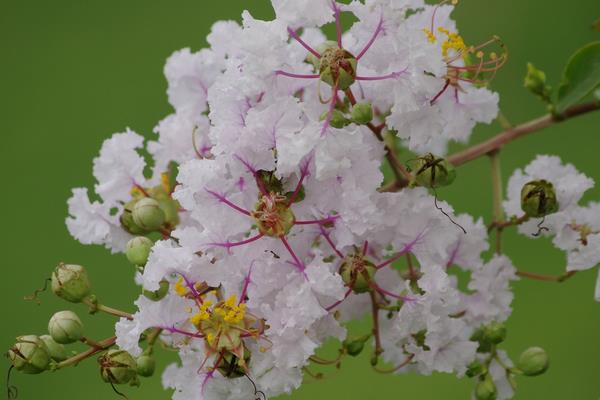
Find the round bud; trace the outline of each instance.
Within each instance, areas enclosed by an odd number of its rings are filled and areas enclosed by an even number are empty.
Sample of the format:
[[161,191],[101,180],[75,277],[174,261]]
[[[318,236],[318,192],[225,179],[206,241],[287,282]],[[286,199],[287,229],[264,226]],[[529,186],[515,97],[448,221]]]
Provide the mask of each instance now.
[[[352,122],[344,116],[344,115],[341,111],[333,109],[332,113],[331,118],[329,125],[335,128],[340,129],[346,126]],[[327,110],[326,112],[322,113],[320,117],[320,121],[325,121],[329,113]]]
[[342,344],[347,354],[354,357],[358,356],[364,348],[366,342],[370,337],[370,335],[364,335],[359,337],[346,339]]
[[138,226],[147,231],[154,231],[160,228],[165,221],[165,214],[157,201],[149,197],[145,197],[137,201],[134,206],[132,212],[133,221]]
[[321,54],[319,69],[320,79],[333,87],[337,85],[338,90],[345,90],[351,86],[355,81],[356,75],[357,60],[352,54],[347,51],[337,47],[330,47]]
[[122,227],[125,230],[131,234],[136,235],[140,235],[148,232],[142,228],[135,223],[133,217],[132,212],[134,207],[138,200],[135,199],[125,203],[123,211],[119,219]]
[[179,203],[175,200],[168,198],[169,199],[160,200],[158,201],[161,209],[165,215],[165,224],[169,225],[170,227],[174,227],[178,225],[180,221],[179,212],[181,208]]
[[154,243],[146,237],[142,236],[138,236],[130,240],[129,241],[126,246],[126,257],[132,264],[140,266],[144,266],[147,261],[152,247]]
[[495,385],[490,376],[491,375],[485,375],[484,379],[480,380],[476,387],[475,392],[475,398],[478,400],[495,400],[497,397],[497,390]]
[[80,302],[90,294],[91,288],[90,282],[86,271],[83,266],[60,263],[53,272],[51,278],[51,287],[53,292],[58,296],[70,302],[76,303]]
[[352,121],[359,125],[363,125],[367,124],[372,121],[373,117],[373,111],[372,107],[370,103],[358,103],[353,106],[351,116]]
[[502,342],[506,339],[507,332],[506,327],[503,323],[497,322],[492,322],[484,328],[484,333],[486,340],[493,344],[498,344]]
[[44,343],[46,347],[51,358],[55,361],[59,362],[67,359],[69,356],[67,351],[63,345],[58,343],[49,335],[43,335],[39,337]]
[[144,377],[149,377],[153,375],[155,370],[156,362],[154,357],[150,355],[143,354],[136,359],[137,369],[137,375]]
[[48,369],[51,361],[50,355],[46,346],[42,340],[37,336],[33,335],[19,336],[16,342],[9,350],[7,355],[14,368],[26,374],[38,374]]
[[145,297],[153,301],[158,301],[164,298],[168,292],[169,287],[170,285],[168,281],[166,280],[161,280],[159,283],[159,287],[160,288],[155,291],[144,290],[143,293]]
[[240,360],[237,356],[230,352],[225,352],[221,360],[217,366],[218,371],[226,378],[236,378],[244,376],[246,373],[246,367],[250,360],[251,354],[248,350],[244,350],[244,361],[240,363]]
[[371,290],[371,283],[377,270],[376,266],[359,254],[352,254],[354,255],[347,256],[342,263],[339,270],[341,277],[346,286],[352,288],[355,293],[364,293]]
[[529,376],[534,376],[542,374],[548,369],[549,365],[549,358],[545,350],[539,347],[531,347],[526,350],[521,354],[517,363],[517,367],[524,375]]
[[534,94],[539,96],[543,99],[549,99],[551,95],[551,88],[546,85],[546,74],[542,71],[536,68],[532,63],[527,63],[527,73],[524,80],[524,87],[530,91]]
[[417,158],[411,162],[410,169],[414,176],[415,182],[420,186],[431,188],[437,188],[450,185],[456,179],[456,172],[452,164],[443,158],[436,156],[431,153],[429,153]]
[[83,325],[80,319],[74,312],[67,310],[63,311],[60,311],[54,314],[51,318],[48,325],[48,331],[53,339],[58,343],[63,344],[67,344],[75,342],[81,339],[83,335]]
[[136,362],[130,354],[124,350],[116,349],[111,349],[98,359],[101,367],[101,377],[105,382],[115,384],[124,384],[133,380],[136,375],[137,366]]
[[545,180],[537,180],[526,183],[521,190],[521,209],[529,216],[535,218],[540,218],[558,211],[559,205],[553,185],[549,182]]

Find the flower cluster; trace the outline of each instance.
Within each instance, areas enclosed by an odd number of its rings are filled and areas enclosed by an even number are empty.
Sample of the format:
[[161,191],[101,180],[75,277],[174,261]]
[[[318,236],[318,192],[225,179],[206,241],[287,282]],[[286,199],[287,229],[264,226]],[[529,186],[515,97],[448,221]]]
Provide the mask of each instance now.
[[[450,141],[467,142],[476,123],[490,123],[498,113],[498,95],[484,87],[506,60],[507,52],[498,38],[473,46],[460,36],[450,15],[456,1],[427,6],[423,0],[364,0],[345,4],[330,0],[272,0],[277,18],[261,22],[245,11],[241,22],[217,21],[208,37],[209,47],[196,52],[185,49],[176,52],[166,61],[167,95],[174,112],[159,122],[150,141],[129,129],[106,140],[93,164],[96,200],[91,201],[85,188],[74,189],[69,204],[68,230],[80,243],[104,245],[114,253],[124,252],[136,269],[136,281],[143,289],[134,315],[122,315],[116,327],[116,346],[101,357],[102,377],[112,384],[125,383],[145,374],[152,348],[141,349],[140,343],[158,340],[178,351],[182,362],[169,366],[162,377],[165,386],[175,389],[173,399],[248,399],[259,394],[269,397],[297,389],[313,363],[340,365],[344,357],[359,355],[367,343],[372,343],[371,365],[379,372],[449,373],[476,378],[476,399],[511,398],[516,375],[536,375],[548,368],[545,351],[534,347],[523,354],[516,367],[499,347],[505,337],[504,321],[511,315],[511,282],[519,277],[510,259],[499,251],[487,261],[488,231],[482,220],[466,214],[455,215],[450,205],[438,199],[436,189],[451,184],[457,173],[445,156]],[[568,271],[582,270],[600,263],[600,222],[597,202],[583,208],[577,202],[593,182],[556,157],[540,156],[523,171],[517,170],[510,180],[504,208],[511,220],[495,222],[490,229],[517,225],[526,236],[552,236],[556,246],[567,253]],[[21,338],[11,354],[14,366],[26,372],[42,372],[51,361],[36,336]],[[57,278],[55,292],[69,301],[86,303],[95,311],[109,311],[91,297],[78,266],[62,267],[67,283]],[[358,336],[347,334],[346,321],[372,316],[373,329]],[[331,337],[340,340],[339,358],[330,362],[315,353]],[[382,165],[387,161],[394,173],[394,190],[386,190]],[[467,271],[467,290],[459,289],[455,269]],[[351,14],[356,22],[344,31],[341,14]],[[321,28],[334,23],[336,36],[328,39]],[[406,149],[406,168],[397,158],[398,147]],[[56,342],[66,334],[54,330],[50,332]],[[150,153],[154,162],[147,165],[143,153]]]

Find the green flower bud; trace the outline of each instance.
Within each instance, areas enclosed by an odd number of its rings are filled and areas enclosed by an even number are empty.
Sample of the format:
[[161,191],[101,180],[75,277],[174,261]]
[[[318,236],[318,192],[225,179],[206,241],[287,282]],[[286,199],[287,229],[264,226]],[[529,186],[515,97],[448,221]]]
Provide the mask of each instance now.
[[81,339],[83,335],[83,324],[79,318],[74,312],[67,310],[63,311],[60,311],[54,314],[51,318],[48,325],[48,331],[53,339],[58,343],[63,344],[67,344],[75,342]]
[[353,254],[346,257],[340,266],[339,273],[345,285],[353,289],[354,293],[364,293],[371,290],[371,283],[375,274],[377,271],[376,265],[366,259],[361,254]]
[[147,231],[139,226],[135,223],[133,217],[132,212],[135,205],[138,201],[138,199],[134,199],[126,203],[124,207],[123,211],[120,217],[120,221],[122,228],[131,234],[136,235],[140,235],[146,233]]
[[251,354],[248,350],[244,350],[244,361],[241,363],[239,358],[231,352],[225,352],[221,360],[217,366],[218,371],[226,378],[236,378],[244,376],[246,373],[246,367],[250,360]]
[[147,261],[152,247],[154,243],[148,238],[143,236],[139,236],[132,239],[127,243],[126,248],[126,257],[132,264],[140,266],[144,266]]
[[540,218],[558,211],[559,205],[553,185],[549,182],[545,180],[537,180],[526,183],[521,190],[521,209],[529,216],[535,218]]
[[495,400],[497,397],[497,390],[495,385],[490,376],[491,375],[486,375],[484,379],[480,380],[476,387],[475,392],[475,398],[478,400]]
[[160,288],[155,291],[144,290],[143,295],[147,298],[153,301],[158,301],[164,298],[168,292],[168,290],[170,285],[168,281],[166,280],[161,280],[159,283],[159,287]]
[[[332,112],[332,116],[329,124],[334,128],[340,129],[343,128],[351,123],[351,121],[350,120],[346,118],[342,112],[336,109],[335,108]],[[330,113],[327,111],[323,113],[322,113],[320,117],[320,121],[322,121],[326,120],[327,116]]]
[[414,173],[414,181],[420,186],[431,188],[437,188],[450,185],[456,179],[456,172],[452,164],[443,158],[436,156],[431,153],[428,153],[410,162],[409,170]]
[[145,197],[137,201],[134,206],[132,212],[133,221],[138,226],[148,231],[154,231],[159,229],[165,221],[165,214],[157,201],[149,197]]
[[101,367],[101,377],[105,382],[115,384],[124,384],[133,380],[136,376],[137,365],[136,362],[130,354],[124,350],[116,349],[111,349],[98,359]]
[[53,292],[58,296],[70,302],[76,303],[80,302],[90,294],[91,290],[91,285],[86,271],[83,266],[60,263],[54,271],[51,277],[51,287]]
[[158,200],[159,206],[165,215],[165,223],[172,227],[174,227],[178,225],[180,221],[179,215],[180,205],[177,201],[169,197],[168,199]]
[[351,116],[352,121],[360,125],[364,125],[372,121],[373,117],[373,111],[371,103],[358,103],[353,106]]
[[320,79],[333,87],[337,84],[338,90],[345,90],[351,86],[354,83],[356,75],[357,60],[352,54],[347,51],[336,46],[326,49],[321,55],[319,69]]
[[476,360],[471,363],[467,366],[466,376],[471,377],[471,378],[482,374],[487,371],[486,370],[485,366],[480,362]]
[[142,354],[141,356],[136,359],[137,369],[137,374],[143,377],[149,377],[153,375],[155,370],[156,362],[154,357],[150,355],[146,354]]
[[342,344],[342,345],[348,355],[355,357],[358,356],[364,348],[365,344],[372,335],[364,335],[359,337],[351,338],[346,339]]
[[492,322],[484,328],[484,333],[486,340],[493,344],[498,344],[502,342],[506,339],[507,330],[504,324],[499,322]]
[[58,343],[49,335],[43,335],[39,337],[44,343],[46,347],[51,358],[55,361],[59,362],[65,360],[69,357],[68,353],[66,349],[63,345]]
[[529,376],[534,376],[542,374],[548,369],[549,365],[549,358],[545,350],[539,347],[531,347],[526,350],[521,354],[517,363],[517,367],[524,375]]
[[50,355],[46,346],[42,340],[38,336],[32,335],[23,336],[17,337],[15,345],[9,349],[7,356],[14,367],[17,370],[27,374],[38,374],[48,369],[51,361]]
[[525,88],[541,98],[545,101],[550,102],[551,96],[551,87],[546,84],[546,76],[544,72],[536,68],[532,63],[527,63],[527,73],[524,80],[524,84]]

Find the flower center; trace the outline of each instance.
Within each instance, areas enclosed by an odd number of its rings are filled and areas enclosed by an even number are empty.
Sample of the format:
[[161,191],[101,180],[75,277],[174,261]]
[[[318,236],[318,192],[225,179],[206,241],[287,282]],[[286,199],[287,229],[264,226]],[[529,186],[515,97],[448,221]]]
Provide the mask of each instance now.
[[363,293],[371,290],[371,282],[377,270],[376,266],[361,254],[357,252],[347,256],[340,267],[339,272],[346,286],[352,288],[355,293]]
[[242,344],[242,334],[248,332],[251,328],[255,321],[251,318],[246,316],[246,305],[243,303],[237,304],[237,299],[235,294],[226,300],[218,302],[213,306],[212,301],[206,300],[202,303],[199,312],[193,315],[190,320],[201,333],[205,335],[206,343],[212,348],[218,352],[224,350],[233,351],[239,348]]
[[321,55],[319,67],[320,79],[333,87],[337,86],[338,90],[344,90],[350,87],[355,82],[356,74],[357,60],[351,53],[338,47],[330,47],[324,51]]
[[279,237],[286,235],[294,225],[295,217],[288,205],[288,200],[284,195],[273,193],[267,195],[263,195],[257,203],[255,209],[251,214],[257,223],[259,231],[266,236]]

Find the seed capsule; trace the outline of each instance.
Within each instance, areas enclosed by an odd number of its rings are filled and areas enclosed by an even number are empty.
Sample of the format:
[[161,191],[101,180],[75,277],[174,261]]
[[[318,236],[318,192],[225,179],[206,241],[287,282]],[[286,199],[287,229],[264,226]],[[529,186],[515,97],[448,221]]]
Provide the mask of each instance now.
[[51,279],[51,287],[53,292],[58,296],[70,302],[79,303],[89,295],[91,291],[91,285],[86,271],[84,267],[77,265],[73,265],[60,263],[53,272]]
[[63,344],[67,344],[75,342],[81,339],[83,335],[83,324],[79,318],[74,312],[67,310],[63,311],[60,311],[54,314],[51,318],[48,325],[48,331],[53,339],[58,343]]
[[127,243],[126,248],[126,257],[132,264],[140,266],[144,266],[147,261],[152,247],[154,243],[148,238],[143,236],[139,236],[132,239]]
[[559,210],[559,205],[554,188],[551,182],[544,180],[535,180],[525,184],[521,191],[521,209],[529,216],[535,218],[540,218],[556,212]]
[[371,336],[369,335],[364,335],[359,337],[346,339],[342,344],[342,345],[348,355],[355,357],[358,356],[362,351],[367,341]]
[[412,161],[409,169],[414,175],[415,182],[420,186],[431,188],[438,188],[452,184],[456,177],[456,172],[452,164],[443,158],[436,156],[431,153],[428,153]]
[[138,226],[147,231],[154,231],[159,229],[165,221],[165,214],[157,201],[151,198],[146,197],[137,201],[134,206],[132,212],[133,221]]
[[364,293],[371,290],[371,283],[377,270],[376,266],[371,262],[366,259],[360,254],[353,254],[346,257],[340,267],[339,272],[344,283],[356,293]]
[[351,86],[355,81],[356,75],[357,60],[352,54],[347,51],[337,47],[330,47],[321,53],[320,63],[319,67],[320,79],[333,87],[337,85],[338,90],[345,90]]
[[517,363],[517,368],[522,371],[524,375],[529,376],[534,376],[542,374],[549,368],[549,358],[545,350],[539,347],[531,347],[526,350],[521,354]]
[[115,384],[124,384],[133,380],[136,375],[137,366],[136,362],[130,354],[124,350],[116,349],[112,349],[99,358],[101,377],[105,382]]
[[32,335],[19,336],[14,346],[8,351],[7,355],[15,369],[27,374],[38,374],[48,369],[51,361],[50,355],[45,344],[38,336]]

